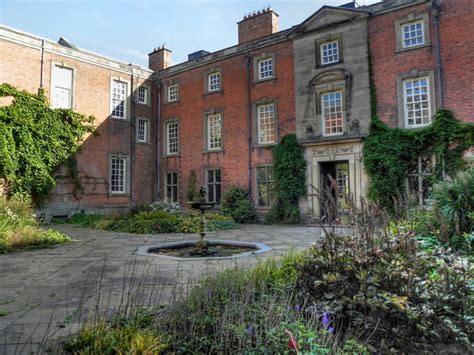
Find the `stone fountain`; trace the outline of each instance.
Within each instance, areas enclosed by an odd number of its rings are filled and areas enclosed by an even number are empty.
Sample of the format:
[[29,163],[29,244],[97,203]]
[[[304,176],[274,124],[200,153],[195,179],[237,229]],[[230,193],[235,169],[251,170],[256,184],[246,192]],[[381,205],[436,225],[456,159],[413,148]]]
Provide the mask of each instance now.
[[205,212],[215,207],[215,202],[206,202],[205,195],[205,189],[202,185],[199,192],[200,198],[198,202],[188,202],[189,207],[200,211],[200,227],[199,231],[200,237],[199,241],[196,242],[194,246],[193,255],[200,256],[204,256],[209,255],[209,243],[206,238],[207,228],[207,223],[205,217]]

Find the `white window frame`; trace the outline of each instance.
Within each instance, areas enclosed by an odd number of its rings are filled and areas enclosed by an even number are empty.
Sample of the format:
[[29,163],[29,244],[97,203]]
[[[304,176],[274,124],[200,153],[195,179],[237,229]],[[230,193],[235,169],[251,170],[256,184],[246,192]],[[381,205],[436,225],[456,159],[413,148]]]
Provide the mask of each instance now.
[[[431,100],[431,89],[430,80],[429,76],[421,76],[419,77],[409,78],[402,80],[403,101],[404,111],[404,123],[406,128],[418,128],[427,126],[432,123]],[[426,93],[424,93],[426,96],[426,100],[422,100],[416,101],[408,102],[408,97],[406,84],[410,82],[412,83],[416,81],[421,81],[426,80]],[[409,112],[412,111],[408,109],[408,105],[421,105],[421,108],[417,109],[413,109],[414,115],[413,117],[414,123],[410,125],[409,122]],[[424,111],[428,111],[428,115],[421,114],[422,124],[416,124],[416,113],[419,109],[422,113]],[[428,123],[423,123],[423,117],[428,117]],[[414,96],[419,95],[423,95],[423,93],[415,94],[414,92],[410,95]],[[413,85],[410,90],[414,90]],[[426,103],[425,107],[422,106]]]
[[[149,120],[147,119],[141,118],[137,118],[136,131],[136,138],[138,143],[148,143],[149,139]],[[143,134],[143,138],[140,137],[140,123],[143,122],[144,124]]]
[[179,88],[177,83],[172,84],[168,85],[167,90],[167,101],[170,102],[176,102],[178,99],[179,92]]
[[[127,120],[128,118],[128,104],[129,88],[129,84],[127,81],[120,78],[115,77],[111,77],[110,92],[110,110],[111,114],[110,114],[112,118],[122,120]],[[120,99],[116,99],[114,96],[114,91],[115,87],[114,86],[116,83],[123,84],[125,88],[124,92],[123,105],[123,116],[118,116],[115,114],[114,116],[115,108],[115,100],[119,101],[123,101]]]
[[[339,46],[339,42],[338,40],[335,40],[331,41],[325,42],[320,45],[320,50],[321,66],[322,66],[330,64],[337,63],[340,61]],[[325,46],[333,45],[334,44],[336,45],[335,50],[335,54],[333,53],[329,55],[324,56]],[[330,61],[325,61],[325,58],[331,57],[331,56],[336,58]]]
[[[277,131],[276,108],[276,103],[274,102],[262,104],[256,106],[257,118],[257,141],[259,145],[263,145],[272,144],[276,143],[277,137]],[[264,116],[270,112],[264,109],[272,107],[272,113],[271,117]],[[271,127],[264,130],[262,130],[262,125],[266,125],[268,126],[273,125],[273,130]],[[269,122],[261,123],[263,119],[271,121]],[[272,134],[274,139],[271,139]],[[270,138],[264,138],[269,136]],[[270,133],[267,132],[270,131]]]
[[[179,125],[178,121],[174,120],[172,121],[166,122],[166,131],[165,129],[166,135],[166,155],[177,155],[179,152]],[[176,131],[175,135],[177,136],[173,138],[173,142],[171,141],[170,132],[171,134],[170,128],[173,127]]]
[[[139,87],[137,91],[137,102],[140,104],[148,105],[149,103],[149,88],[146,86],[142,86],[144,85],[140,86]],[[143,90],[143,100],[141,94],[141,90]]]
[[[211,151],[222,150],[222,117],[221,113],[216,113],[212,114],[207,114],[207,150]],[[212,127],[213,122],[217,127]]]
[[[221,72],[219,71],[214,71],[216,72],[209,73],[207,77],[207,81],[208,91],[209,93],[219,91],[221,90]],[[214,81],[213,83],[213,79],[215,79]]]
[[[403,49],[410,48],[412,48],[425,45],[426,43],[425,31],[425,27],[424,20],[417,20],[415,21],[407,22],[400,25],[400,35],[401,45]],[[405,37],[405,28],[415,25],[416,26],[417,24],[421,24],[421,36],[422,42],[413,44],[406,45],[405,41],[409,39],[411,43],[411,40],[415,38],[419,38],[420,36],[411,37],[407,39]]]
[[[51,73],[50,96],[50,100],[51,108],[73,109],[74,105],[75,83],[75,68],[71,66],[64,65],[61,63],[52,61],[51,66]],[[70,88],[65,88],[55,84],[55,72],[56,68],[60,69],[71,70],[71,84]],[[55,105],[54,93],[56,88],[67,89],[69,90],[69,98],[68,107],[64,107],[60,105]]]
[[[341,90],[334,90],[336,91],[323,92],[320,97],[321,103],[321,107],[322,129],[322,135],[325,136],[338,136],[343,134],[344,132],[344,122],[345,118],[344,109],[344,92]],[[341,128],[341,132],[330,133],[326,133],[326,119],[325,108],[326,108],[324,99],[327,95],[331,95],[332,94],[340,94],[341,105],[340,103],[341,110],[339,111],[330,112],[328,113],[329,115],[333,114],[337,114],[340,113],[342,117],[341,118],[342,123]],[[335,126],[338,127],[340,126]]]
[[[109,191],[111,195],[123,195],[127,193],[128,189],[128,159],[126,156],[116,155],[110,155],[109,187]],[[114,160],[122,162],[122,169],[121,173],[122,181],[122,185],[120,190],[114,190],[113,175],[114,177]]]
[[[257,61],[258,79],[259,80],[265,80],[273,78],[275,73],[274,72],[274,61],[272,56],[268,57],[266,57]],[[261,70],[269,66],[262,66],[262,64],[269,62],[271,70]],[[266,74],[269,73],[271,74]]]

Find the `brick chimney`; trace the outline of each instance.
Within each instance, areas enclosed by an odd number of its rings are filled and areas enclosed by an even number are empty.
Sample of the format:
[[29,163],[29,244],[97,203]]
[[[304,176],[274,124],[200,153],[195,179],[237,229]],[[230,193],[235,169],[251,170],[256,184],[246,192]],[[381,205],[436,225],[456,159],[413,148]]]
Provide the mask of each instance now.
[[269,8],[264,9],[245,16],[238,24],[238,43],[240,44],[244,43],[263,37],[270,35],[274,33],[278,32],[278,19],[279,15]]
[[149,53],[149,62],[148,66],[150,70],[157,71],[162,70],[167,68],[172,65],[171,58],[171,50],[168,49],[163,46],[154,49],[153,52]]

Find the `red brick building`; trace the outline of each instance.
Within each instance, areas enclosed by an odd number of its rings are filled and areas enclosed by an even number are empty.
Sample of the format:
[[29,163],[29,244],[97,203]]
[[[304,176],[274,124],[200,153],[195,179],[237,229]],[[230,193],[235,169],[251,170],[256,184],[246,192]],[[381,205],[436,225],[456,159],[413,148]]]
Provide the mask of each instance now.
[[[413,1],[403,1],[387,9],[382,8],[388,1],[371,7],[372,15],[369,20],[369,39],[373,68],[374,83],[377,88],[378,114],[389,125],[409,128],[429,124],[437,107],[444,107],[453,111],[457,118],[466,122],[474,122],[474,41],[471,36],[474,29],[474,2],[470,0],[448,0],[438,1],[417,0]],[[421,100],[422,112],[407,106],[412,98],[406,96],[409,84],[421,85],[420,89],[429,94]],[[421,121],[412,123],[412,115],[421,115]],[[421,84],[418,79],[424,80]]]
[[[69,107],[81,113],[94,115],[100,136],[87,136],[77,157],[81,189],[77,188],[66,167],[57,172],[57,185],[46,209],[53,215],[63,215],[79,211],[126,209],[161,198],[186,206],[187,187],[193,171],[196,176],[196,187],[205,186],[208,200],[219,202],[224,192],[233,186],[240,186],[249,191],[255,206],[263,213],[270,205],[272,190],[272,147],[286,134],[295,132],[304,146],[308,167],[308,182],[317,187],[321,185],[322,172],[335,172],[343,188],[357,198],[364,195],[368,181],[362,165],[362,148],[370,120],[369,53],[372,61],[373,78],[377,91],[378,115],[391,126],[410,129],[429,125],[437,108],[443,106],[453,111],[458,119],[474,123],[474,39],[474,4],[472,0],[385,0],[376,4],[356,8],[353,3],[338,7],[324,6],[300,24],[290,29],[278,31],[278,14],[269,9],[254,13],[238,23],[239,44],[211,53],[203,50],[189,55],[188,61],[171,66],[171,50],[159,47],[149,54],[149,69],[129,64],[76,48],[63,38],[56,42],[0,26],[0,51],[2,63],[0,81],[33,92],[44,87],[54,107]],[[306,220],[320,220],[319,198],[312,196],[300,206]],[[433,166],[432,157],[420,157],[419,169]],[[415,182],[424,174],[420,169],[412,176]]]
[[150,54],[150,68],[156,71],[156,77],[160,90],[160,148],[162,198],[183,204],[187,202],[186,192],[191,170],[197,175],[197,186],[207,186],[207,200],[219,202],[224,191],[233,186],[239,186],[250,192],[256,207],[264,209],[268,207],[270,186],[273,181],[269,167],[272,163],[271,150],[281,137],[295,131],[293,60],[292,44],[287,36],[288,30],[278,32],[278,15],[269,9],[245,18],[238,23],[239,44],[213,53],[202,51],[190,55],[187,62],[169,67],[170,51],[161,47]]
[[[0,26],[0,46],[1,60],[0,83],[8,83],[20,89],[34,93],[43,88],[53,107],[71,108],[83,114],[95,116],[98,135],[89,135],[85,137],[81,150],[77,155],[77,167],[79,178],[79,185],[73,180],[67,167],[60,168],[56,174],[56,186],[45,206],[45,212],[54,215],[67,215],[73,212],[86,211],[108,211],[129,209],[132,205],[148,203],[156,199],[155,193],[156,169],[156,134],[154,114],[152,107],[152,94],[153,84],[149,79],[152,72],[148,69],[109,58],[77,48],[72,44],[62,38],[56,42],[6,27]],[[9,100],[4,100],[3,104],[7,104]]]

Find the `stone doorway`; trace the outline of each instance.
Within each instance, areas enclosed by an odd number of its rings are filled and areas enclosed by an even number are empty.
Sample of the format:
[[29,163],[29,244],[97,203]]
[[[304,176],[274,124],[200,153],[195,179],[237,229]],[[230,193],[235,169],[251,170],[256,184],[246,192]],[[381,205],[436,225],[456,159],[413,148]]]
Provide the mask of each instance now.
[[350,196],[350,184],[349,161],[337,161],[335,162],[324,162],[320,163],[320,178],[321,196],[320,207],[321,215],[320,219],[322,223],[328,223],[347,224],[349,221],[349,206],[346,199]]

